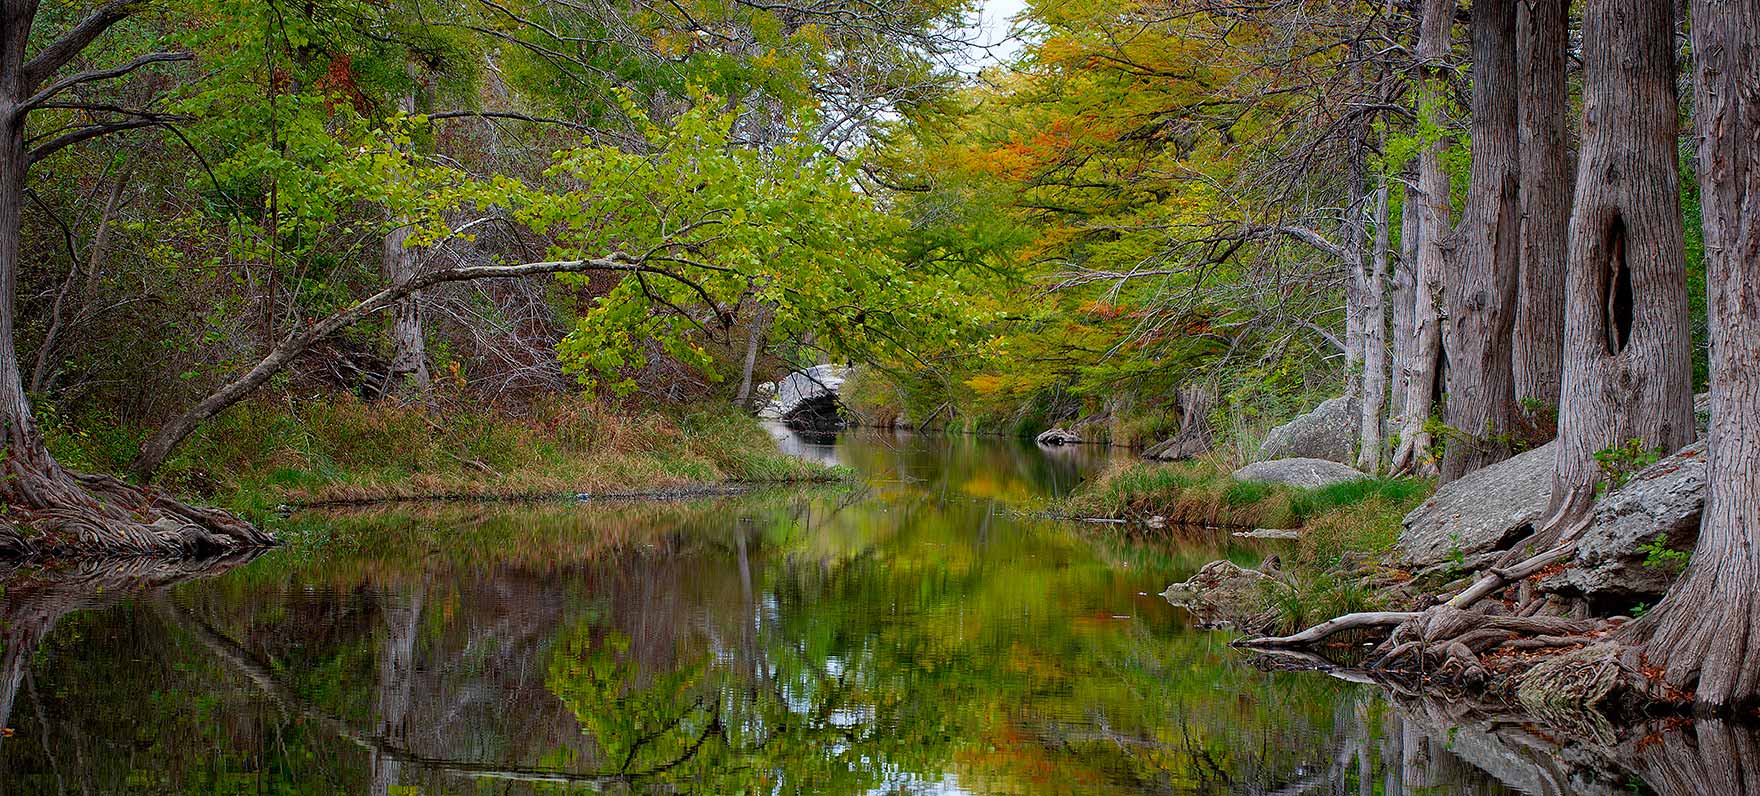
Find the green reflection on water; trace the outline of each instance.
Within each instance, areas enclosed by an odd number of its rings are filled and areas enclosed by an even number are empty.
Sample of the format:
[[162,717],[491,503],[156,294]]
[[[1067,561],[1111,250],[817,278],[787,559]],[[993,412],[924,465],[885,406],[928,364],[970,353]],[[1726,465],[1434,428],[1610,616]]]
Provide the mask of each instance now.
[[57,589],[49,578],[16,577],[6,598],[8,664],[21,672],[8,708],[15,735],[0,740],[7,792],[290,793],[519,793],[587,791],[707,793],[1264,793],[1324,775],[1327,784],[1379,782],[1391,741],[1373,694],[1324,677],[1264,673],[1242,665],[1219,634],[1195,630],[1155,593],[1212,558],[1253,554],[1229,548],[1226,534],[1141,540],[1033,518],[1030,509],[1103,463],[1105,452],[1087,448],[1053,457],[1009,441],[861,436],[840,441],[834,454],[866,475],[862,486],[768,492],[684,503],[407,506],[368,514],[300,515],[284,529],[293,544],[238,567],[160,589],[123,577],[103,589]]

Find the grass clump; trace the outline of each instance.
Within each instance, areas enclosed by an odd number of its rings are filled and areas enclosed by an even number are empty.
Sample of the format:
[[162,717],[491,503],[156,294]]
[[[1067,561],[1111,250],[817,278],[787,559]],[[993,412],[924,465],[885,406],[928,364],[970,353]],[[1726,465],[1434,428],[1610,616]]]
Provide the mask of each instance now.
[[[157,483],[171,491],[195,496],[247,514],[265,512],[280,504],[446,497],[544,497],[586,492],[656,491],[724,483],[828,480],[843,476],[837,470],[780,453],[769,435],[752,420],[721,407],[664,411],[638,410],[560,397],[538,403],[516,416],[487,405],[463,404],[430,410],[388,402],[366,403],[344,392],[316,400],[260,399],[236,405],[189,437],[158,475]],[[49,428],[50,449],[66,464],[85,471],[123,473],[147,431],[101,418],[83,418],[78,424],[60,423]]]
[[1236,528],[1302,528],[1339,510],[1377,502],[1380,510],[1414,506],[1433,489],[1429,481],[1400,478],[1368,478],[1316,489],[1303,489],[1267,482],[1238,481],[1219,462],[1204,459],[1175,463],[1130,462],[1111,468],[1053,507],[1055,513],[1067,516],[1122,518],[1160,516],[1170,523]]

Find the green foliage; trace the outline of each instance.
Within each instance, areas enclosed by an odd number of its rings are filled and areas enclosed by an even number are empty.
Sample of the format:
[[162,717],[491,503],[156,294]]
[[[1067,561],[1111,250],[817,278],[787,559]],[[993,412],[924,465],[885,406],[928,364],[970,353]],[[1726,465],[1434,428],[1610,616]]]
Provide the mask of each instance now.
[[1643,566],[1673,573],[1684,571],[1691,559],[1693,553],[1670,548],[1667,534],[1662,534],[1639,548],[1640,552],[1644,552]]
[[1642,439],[1632,438],[1621,444],[1598,451],[1593,455],[1603,473],[1603,488],[1616,489],[1624,485],[1633,475],[1660,460],[1667,453],[1662,448],[1650,448]]

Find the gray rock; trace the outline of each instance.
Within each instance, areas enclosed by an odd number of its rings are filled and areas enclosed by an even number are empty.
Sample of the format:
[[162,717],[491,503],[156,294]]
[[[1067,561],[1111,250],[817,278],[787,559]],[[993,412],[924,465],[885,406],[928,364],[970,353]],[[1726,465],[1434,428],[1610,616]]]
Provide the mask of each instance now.
[[1262,586],[1271,577],[1262,572],[1241,567],[1225,559],[1207,563],[1185,582],[1170,585],[1162,595],[1171,604],[1188,609],[1206,626],[1227,625],[1245,626],[1252,623],[1254,615],[1260,611]]
[[1279,483],[1304,488],[1317,488],[1367,478],[1366,474],[1348,466],[1331,461],[1313,458],[1287,458],[1251,463],[1233,472],[1235,480]]
[[1361,421],[1362,408],[1360,399],[1346,396],[1326,400],[1311,411],[1273,429],[1259,448],[1258,458],[1263,460],[1300,458],[1319,459],[1342,463],[1351,461]]
[[790,374],[778,382],[758,386],[758,394],[763,402],[757,416],[763,419],[786,420],[812,402],[828,398],[837,402],[843,384],[853,372],[851,368],[834,365],[818,365]]
[[1662,596],[1681,570],[1664,559],[1645,565],[1654,543],[1661,538],[1664,548],[1689,553],[1696,543],[1704,503],[1708,466],[1705,441],[1697,442],[1633,475],[1627,483],[1597,502],[1592,524],[1580,535],[1576,557],[1568,569],[1541,582],[1543,590],[1609,603],[1628,603]]
[[1036,438],[1037,444],[1045,446],[1075,445],[1084,443],[1083,437],[1078,433],[1070,430],[1059,428],[1053,428],[1039,434]]
[[1549,443],[1499,463],[1480,469],[1442,487],[1428,500],[1405,517],[1395,555],[1398,562],[1409,567],[1425,567],[1458,559],[1466,566],[1476,565],[1492,551],[1500,550],[1531,532],[1548,507],[1555,459],[1555,443]]

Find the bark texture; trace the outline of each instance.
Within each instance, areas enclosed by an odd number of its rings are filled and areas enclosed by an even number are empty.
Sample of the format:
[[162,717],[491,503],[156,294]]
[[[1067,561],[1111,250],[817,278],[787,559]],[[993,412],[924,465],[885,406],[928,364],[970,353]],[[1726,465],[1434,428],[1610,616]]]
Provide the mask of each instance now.
[[[422,291],[414,291],[396,301],[391,311],[390,337],[393,351],[383,391],[386,395],[412,392],[425,403],[432,403],[432,380],[426,361],[424,324],[422,314]],[[410,219],[394,217],[392,222],[395,226],[384,237],[381,265],[382,275],[387,284],[396,284],[411,278],[417,273],[420,263],[418,252],[407,245],[411,230]],[[406,114],[414,114],[418,111],[414,86],[399,98],[399,109]],[[408,74],[413,83],[417,78],[415,67],[411,64]]]
[[1446,286],[1449,332],[1445,341],[1448,361],[1445,424],[1450,428],[1439,475],[1443,483],[1513,455],[1509,437],[1515,412],[1511,341],[1515,308],[1521,221],[1518,202],[1518,141],[1515,0],[1496,0],[1472,6],[1473,94],[1473,154],[1469,194],[1460,227],[1450,241]]
[[1526,406],[1556,407],[1560,401],[1563,357],[1565,263],[1574,174],[1567,124],[1570,103],[1566,77],[1569,0],[1518,1],[1518,56],[1519,64],[1521,244],[1513,362],[1516,398]]
[[1384,179],[1375,193],[1375,235],[1363,297],[1363,408],[1357,469],[1373,474],[1380,470],[1384,460],[1384,432],[1388,400],[1386,295],[1390,253],[1388,187]]
[[1674,9],[1668,0],[1593,0],[1585,13],[1585,64],[1583,146],[1570,232],[1567,278],[1566,356],[1550,526],[1566,526],[1586,516],[1602,475],[1595,453],[1634,440],[1668,454],[1692,442],[1695,436],[1692,402],[1689,324],[1677,158],[1677,103],[1673,63]]
[[1697,703],[1713,709],[1753,703],[1760,695],[1760,667],[1754,655],[1760,648],[1760,7],[1750,0],[1694,0],[1692,7],[1698,178],[1703,206],[1711,329],[1711,415],[1707,501],[1698,542],[1688,570],[1654,611],[1632,627],[1636,637],[1649,639],[1643,651],[1649,661],[1664,668],[1669,683],[1694,690]]
[[1401,208],[1401,250],[1393,268],[1389,295],[1392,349],[1389,430],[1398,430],[1393,424],[1403,415],[1408,388],[1407,375],[1410,369],[1414,350],[1417,246],[1419,238],[1419,211],[1415,204],[1416,192],[1408,190]]
[[[1450,227],[1450,185],[1442,160],[1448,148],[1447,139],[1439,139],[1419,153],[1416,197],[1408,195],[1407,203],[1417,211],[1413,298],[1412,337],[1403,378],[1405,389],[1399,426],[1400,444],[1393,457],[1392,470],[1407,472],[1429,472],[1432,468],[1432,439],[1425,427],[1434,407],[1442,353],[1440,300],[1444,263],[1442,243]],[[1421,81],[1419,109],[1429,127],[1442,127],[1443,73],[1451,44],[1451,29],[1456,6],[1455,0],[1423,0],[1417,53],[1420,61]]]

